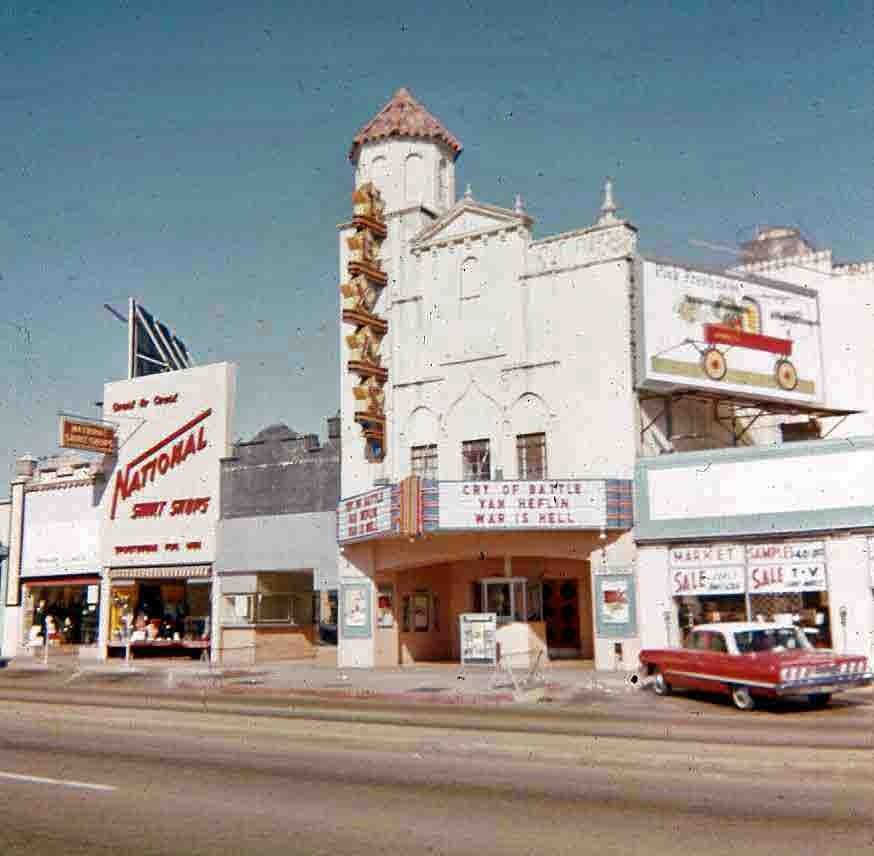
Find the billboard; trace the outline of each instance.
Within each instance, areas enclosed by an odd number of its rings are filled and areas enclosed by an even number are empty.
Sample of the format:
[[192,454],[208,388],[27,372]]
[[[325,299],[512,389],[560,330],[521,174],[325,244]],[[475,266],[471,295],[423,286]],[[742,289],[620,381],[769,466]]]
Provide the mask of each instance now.
[[757,278],[715,273],[641,258],[636,276],[637,350],[637,388],[664,392],[676,389],[699,389],[742,396],[800,403],[816,403],[824,401],[818,292],[795,285],[770,283]]
[[157,319],[131,298],[129,302],[128,319],[129,334],[128,377],[130,379],[166,372],[186,369],[191,367],[191,361],[186,347],[172,332],[168,327]]
[[118,423],[118,453],[102,499],[102,557],[104,566],[126,567],[148,565],[209,563],[215,560],[217,523],[219,518],[220,460],[230,452],[235,366],[226,362],[108,384],[104,388],[104,418]]

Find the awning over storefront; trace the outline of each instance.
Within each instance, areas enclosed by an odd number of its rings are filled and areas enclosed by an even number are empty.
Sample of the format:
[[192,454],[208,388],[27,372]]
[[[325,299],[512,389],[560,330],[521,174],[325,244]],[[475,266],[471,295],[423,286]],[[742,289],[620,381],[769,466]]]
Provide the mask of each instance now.
[[89,585],[94,585],[100,583],[100,574],[95,572],[94,574],[79,574],[75,576],[63,576],[53,575],[41,577],[31,577],[22,579],[22,584],[28,586],[55,586],[59,587],[66,586]]
[[207,578],[212,576],[212,565],[206,565],[179,565],[136,567],[117,567],[109,569],[109,578],[113,580],[120,579],[174,579]]

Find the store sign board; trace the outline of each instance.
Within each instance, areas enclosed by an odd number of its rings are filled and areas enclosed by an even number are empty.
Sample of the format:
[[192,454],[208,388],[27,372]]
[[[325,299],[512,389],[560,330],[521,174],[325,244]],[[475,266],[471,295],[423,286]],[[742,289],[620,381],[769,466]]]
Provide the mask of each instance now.
[[215,561],[217,524],[219,519],[220,461],[230,453],[235,366],[227,362],[107,384],[104,390],[104,417],[118,424],[118,454],[103,495],[101,536],[103,565],[117,567],[201,564]]
[[753,544],[747,546],[747,590],[752,594],[827,591],[825,552],[825,543],[821,541],[794,541],[790,542]]
[[744,546],[740,544],[707,544],[705,545],[677,546],[669,548],[669,562],[672,568],[681,569],[694,569],[702,567],[720,567],[737,565],[744,562]]
[[392,529],[392,500],[393,492],[391,487],[385,486],[341,501],[338,508],[337,524],[338,528],[338,541],[346,542],[388,534]]
[[112,454],[115,449],[115,427],[84,419],[62,415],[60,419],[59,434],[59,445],[63,448],[67,448],[104,454]]
[[788,285],[769,285],[740,276],[724,275],[641,259],[637,291],[640,342],[637,370],[637,386],[663,391],[679,387],[763,397],[779,401],[814,402],[823,400],[818,293],[812,290]]
[[563,480],[559,481],[499,481],[439,482],[439,529],[496,530],[536,529],[540,530],[597,529],[606,525],[606,484],[604,480]]
[[821,541],[787,541],[758,543],[746,545],[729,544],[676,546],[669,549],[670,580],[673,596],[692,596],[738,594],[769,594],[827,590],[825,543]]
[[100,511],[94,484],[87,483],[58,489],[25,492],[22,541],[21,577],[59,576],[97,570],[102,566],[99,548]]
[[827,591],[825,563],[797,562],[787,562],[775,564],[763,565],[752,563],[748,566],[748,590],[750,594],[761,594]]

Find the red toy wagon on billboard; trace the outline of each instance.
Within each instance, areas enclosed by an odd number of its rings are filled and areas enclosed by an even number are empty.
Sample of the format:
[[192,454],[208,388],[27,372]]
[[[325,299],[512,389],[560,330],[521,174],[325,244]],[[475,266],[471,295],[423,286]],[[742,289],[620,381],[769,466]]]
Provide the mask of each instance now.
[[774,355],[773,375],[779,387],[790,392],[798,386],[798,372],[790,360],[793,344],[792,340],[764,335],[726,324],[703,324],[704,346],[701,352],[701,365],[704,372],[711,380],[718,381],[724,378],[728,369],[728,352],[733,348],[743,348],[768,353]]

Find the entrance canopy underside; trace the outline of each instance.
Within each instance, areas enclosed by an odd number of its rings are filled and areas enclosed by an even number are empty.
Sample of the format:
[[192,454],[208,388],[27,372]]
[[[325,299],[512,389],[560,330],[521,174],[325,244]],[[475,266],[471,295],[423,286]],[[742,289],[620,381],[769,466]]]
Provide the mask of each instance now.
[[812,420],[837,419],[822,436],[826,437],[849,416],[863,411],[856,410],[829,408],[822,405],[742,396],[735,394],[725,394],[688,388],[676,388],[668,392],[662,393],[639,391],[640,402],[662,402],[663,406],[650,419],[641,432],[643,434],[662,417],[670,406],[683,402],[696,402],[708,404],[713,407],[716,420],[735,435],[735,441],[739,442],[760,418],[770,416],[805,416]]

